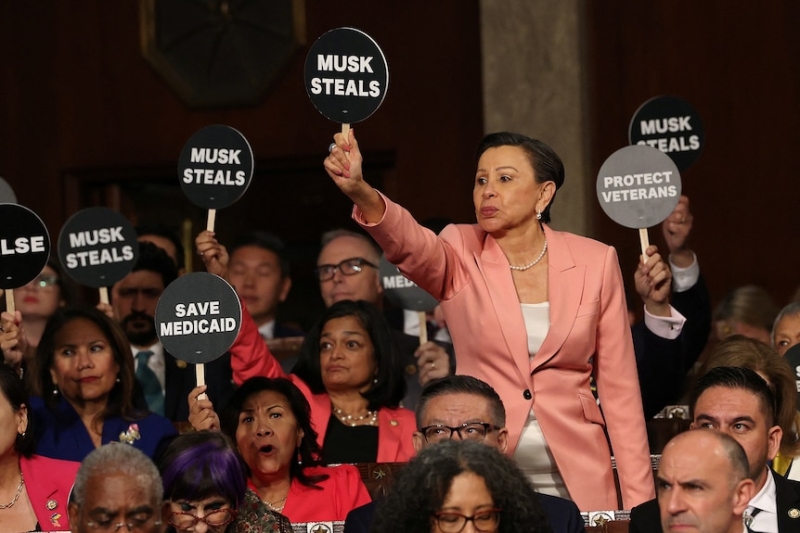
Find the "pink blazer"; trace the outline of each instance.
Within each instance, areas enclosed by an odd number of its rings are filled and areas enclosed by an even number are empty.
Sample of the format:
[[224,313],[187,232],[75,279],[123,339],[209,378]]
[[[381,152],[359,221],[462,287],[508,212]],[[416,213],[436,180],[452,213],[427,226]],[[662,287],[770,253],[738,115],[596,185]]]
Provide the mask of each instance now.
[[30,458],[20,457],[20,464],[28,496],[42,531],[66,531],[70,529],[68,514],[68,498],[76,476],[80,463],[34,455]]
[[[235,343],[230,350],[234,381],[239,385],[249,377],[262,376],[273,378],[283,377],[291,380],[303,393],[311,407],[311,422],[318,435],[318,444],[323,447],[327,426],[332,410],[328,394],[314,394],[306,383],[293,374],[286,375],[278,362],[266,346],[251,316],[242,301],[242,327]],[[404,408],[381,408],[378,412],[378,451],[376,462],[406,462],[415,454],[412,437],[416,427],[414,412]]]
[[[548,245],[548,286],[551,327],[532,363],[529,357],[525,324],[508,262],[498,243],[476,225],[450,225],[438,236],[417,224],[409,212],[384,197],[388,209],[378,224],[367,225],[356,208],[352,216],[378,241],[391,263],[440,301],[456,352],[458,373],[482,378],[496,389],[506,407],[510,454],[515,448],[532,406],[571,496],[582,511],[618,509],[619,505],[604,427],[610,437],[617,463],[623,507],[628,509],[654,497],[654,487],[638,379],[620,269],[614,248],[590,239],[544,227]],[[602,413],[590,391],[590,377],[594,372]]]

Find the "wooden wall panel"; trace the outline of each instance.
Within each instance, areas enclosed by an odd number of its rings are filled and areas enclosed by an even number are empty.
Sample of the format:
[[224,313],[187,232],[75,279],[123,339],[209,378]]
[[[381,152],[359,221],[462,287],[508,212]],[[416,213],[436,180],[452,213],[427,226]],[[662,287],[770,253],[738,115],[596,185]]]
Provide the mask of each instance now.
[[[643,2],[604,0],[587,2],[587,58],[591,123],[591,167],[594,177],[607,156],[626,143],[628,122],[639,105],[652,96],[669,93],[687,99],[699,112],[705,125],[707,145],[698,162],[683,174],[684,192],[689,196],[696,221],[692,241],[716,303],[731,288],[753,282],[768,289],[781,306],[800,284],[798,238],[797,198],[800,191],[797,176],[797,147],[800,143],[800,53],[800,4],[787,0],[764,3],[733,3],[724,1],[658,0]],[[635,269],[638,243],[636,232],[615,226],[598,207],[594,216],[597,237],[618,247],[626,277]],[[650,240],[664,243],[655,237],[661,229],[653,229]]]

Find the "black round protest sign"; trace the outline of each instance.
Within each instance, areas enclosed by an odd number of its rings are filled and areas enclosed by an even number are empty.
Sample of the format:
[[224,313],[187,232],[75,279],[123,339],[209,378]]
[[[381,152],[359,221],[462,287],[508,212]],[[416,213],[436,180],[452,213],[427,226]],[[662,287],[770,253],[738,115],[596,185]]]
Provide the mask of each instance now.
[[224,125],[212,125],[204,128],[193,134],[183,147],[179,160],[178,172],[181,188],[192,203],[206,209],[222,209],[234,203],[245,193],[252,179],[254,168],[254,160],[252,150],[249,143],[243,135],[235,129]]
[[137,260],[139,247],[135,230],[127,218],[117,211],[103,207],[92,207],[76,212],[63,226],[58,241],[58,255],[65,272],[78,283],[94,288],[109,287],[121,280],[130,273]]
[[49,259],[50,249],[49,235],[43,222],[32,210],[16,204],[0,204],[0,289],[12,289],[20,287],[30,282],[39,275]]
[[13,204],[18,202],[15,194],[12,188],[8,182],[0,177],[0,203],[9,203]]
[[432,311],[438,305],[438,301],[428,293],[410,280],[404,277],[397,267],[389,262],[384,254],[380,260],[379,273],[384,292],[388,300],[394,305],[404,309],[427,312]]
[[388,89],[389,75],[387,62],[377,43],[368,35],[360,30],[345,27],[332,30],[324,34],[313,44],[308,53],[305,64],[305,83],[307,92],[314,106],[325,116],[334,122],[351,124],[363,121],[374,113],[381,105]]
[[680,174],[674,162],[664,153],[651,147],[635,145],[622,148],[613,153],[603,164],[598,175],[596,186],[599,203],[607,215],[620,225],[635,229],[651,227],[665,220],[674,209],[679,200],[682,188]]
[[646,145],[657,149],[665,153],[673,160],[680,171],[684,171],[697,160],[702,150],[705,139],[704,127],[699,115],[687,101],[673,96],[659,96],[651,99],[641,105],[632,118],[629,128],[629,142],[633,145]]
[[158,336],[166,351],[181,360],[196,364],[211,362],[221,356],[233,345],[241,326],[241,304],[235,291],[226,281],[215,275],[207,273],[192,273],[180,277],[171,283],[164,291],[158,302],[155,315],[155,323]]

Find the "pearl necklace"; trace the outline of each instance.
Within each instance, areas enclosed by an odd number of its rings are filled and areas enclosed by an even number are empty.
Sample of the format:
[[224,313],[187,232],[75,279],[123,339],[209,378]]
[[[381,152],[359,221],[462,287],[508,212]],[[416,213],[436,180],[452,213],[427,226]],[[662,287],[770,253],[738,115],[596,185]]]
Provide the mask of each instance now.
[[358,422],[367,421],[362,425],[377,426],[377,411],[368,411],[364,414],[360,416],[353,416],[345,413],[340,409],[332,405],[332,410],[339,420],[344,424],[353,427],[359,426]]
[[0,504],[0,510],[4,510],[13,507],[18,500],[21,494],[22,489],[24,485],[24,478],[20,469],[20,480],[14,497],[9,503],[5,504]]
[[533,261],[525,266],[517,266],[509,264],[510,269],[518,271],[524,271],[529,269],[541,261],[545,254],[547,250],[548,244],[546,238],[541,252],[537,258]]

